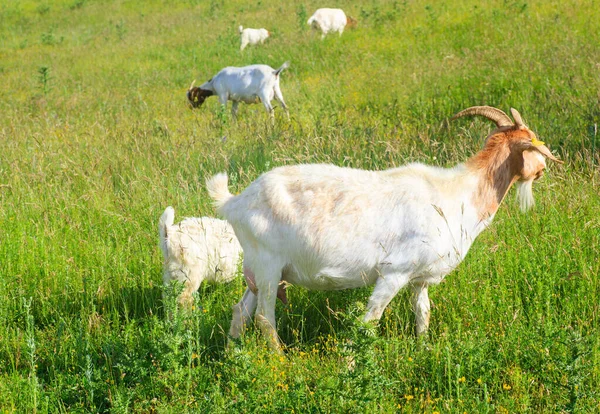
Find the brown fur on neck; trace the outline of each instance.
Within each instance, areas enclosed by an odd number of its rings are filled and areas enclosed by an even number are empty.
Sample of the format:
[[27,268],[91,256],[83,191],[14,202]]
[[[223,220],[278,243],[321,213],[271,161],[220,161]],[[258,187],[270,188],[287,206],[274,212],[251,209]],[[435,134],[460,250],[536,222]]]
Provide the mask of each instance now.
[[528,148],[528,142],[532,142],[529,129],[523,129],[513,126],[500,128],[487,138],[484,148],[466,162],[467,168],[479,174],[481,178],[473,201],[476,206],[480,206],[479,215],[482,220],[492,216],[496,211],[513,183],[521,178],[524,166],[524,156],[523,151]]

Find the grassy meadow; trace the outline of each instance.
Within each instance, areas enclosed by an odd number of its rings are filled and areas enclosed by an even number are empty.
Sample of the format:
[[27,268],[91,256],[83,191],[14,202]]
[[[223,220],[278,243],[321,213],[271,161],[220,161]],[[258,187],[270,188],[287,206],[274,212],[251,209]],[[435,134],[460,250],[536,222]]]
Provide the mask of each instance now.
[[[433,413],[600,412],[600,135],[600,5],[597,1],[357,0],[325,4],[315,1],[135,0],[0,0],[0,359],[0,413],[92,412],[192,413],[251,412],[384,412]],[[454,113],[473,105],[493,105],[507,112],[511,106],[565,164],[552,165],[534,187],[536,208],[521,214],[511,190],[490,228],[479,237],[464,262],[441,285],[431,288],[432,314],[428,339],[416,340],[408,290],[394,298],[376,329],[358,323],[372,289],[323,293],[289,288],[290,305],[277,304],[278,330],[286,347],[285,356],[273,355],[253,326],[238,344],[226,346],[232,306],[243,295],[243,277],[227,285],[200,287],[194,313],[181,313],[162,297],[162,257],[158,247],[157,221],[167,205],[174,206],[177,218],[215,214],[204,187],[205,177],[227,170],[232,191],[239,192],[262,173],[278,165],[313,162],[368,169],[385,169],[416,161],[441,166],[453,166],[477,152],[493,123],[472,118],[447,122]],[[292,66],[282,73],[281,86],[292,120],[277,107],[273,126],[262,105],[241,105],[236,121],[211,97],[200,110],[189,110],[184,94],[194,78],[201,84],[223,67],[260,63],[278,67],[288,59]],[[359,21],[358,28],[321,40],[304,22],[320,6],[342,7]],[[274,33],[264,45],[239,51],[238,26],[267,28]],[[174,318],[163,317],[170,307]]]

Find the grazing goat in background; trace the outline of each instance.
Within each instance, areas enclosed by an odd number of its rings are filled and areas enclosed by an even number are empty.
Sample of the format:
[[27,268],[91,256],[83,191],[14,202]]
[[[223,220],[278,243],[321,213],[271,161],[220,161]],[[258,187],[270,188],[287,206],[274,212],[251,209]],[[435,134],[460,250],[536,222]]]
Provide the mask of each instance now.
[[289,66],[289,62],[285,62],[280,68],[276,70],[267,65],[253,65],[242,67],[227,67],[218,72],[213,78],[198,87],[194,87],[195,80],[187,91],[187,98],[192,108],[200,107],[207,98],[213,95],[217,95],[221,105],[225,106],[228,100],[233,101],[232,108],[232,116],[236,116],[239,103],[244,102],[248,104],[262,102],[270,116],[274,120],[274,111],[270,102],[274,97],[282,105],[289,120],[289,112],[282,95],[279,84],[280,73]]
[[414,293],[413,303],[417,335],[423,334],[428,328],[430,312],[428,285],[438,283],[462,261],[476,237],[489,225],[510,187],[516,182],[522,208],[526,209],[533,204],[532,182],[543,175],[546,158],[560,162],[524,123],[516,110],[511,109],[514,122],[501,110],[490,107],[470,107],[454,116],[481,115],[495,122],[497,127],[487,138],[483,149],[464,163],[449,169],[415,163],[383,171],[369,171],[325,165],[303,165],[279,167],[262,175],[235,197],[227,189],[227,174],[218,174],[207,181],[207,188],[219,211],[231,224],[244,250],[244,274],[256,288],[258,298],[248,289],[241,302],[234,306],[234,316],[230,332],[234,337],[240,334],[256,306],[256,322],[273,348],[281,350],[275,323],[275,299],[280,281],[314,290],[335,290],[375,285],[364,317],[364,321],[379,320],[385,308],[401,288],[409,285]]
[[252,45],[263,44],[266,39],[270,36],[270,32],[263,28],[258,29],[246,28],[244,29],[240,24],[239,28],[239,32],[241,36],[241,43],[240,50],[244,50],[247,45]]
[[321,39],[323,39],[329,32],[338,32],[340,36],[341,36],[346,26],[351,27],[356,26],[356,20],[351,17],[347,17],[343,10],[339,9],[324,8],[320,8],[308,19],[307,24],[322,32]]
[[187,218],[174,226],[174,211],[173,207],[167,207],[159,220],[160,247],[164,255],[163,280],[165,285],[176,280],[184,284],[184,289],[178,299],[179,303],[187,307],[191,307],[193,300],[192,294],[197,291],[203,281],[218,283],[232,281],[237,275],[238,265],[242,249],[230,225],[226,221],[208,217],[196,218]]

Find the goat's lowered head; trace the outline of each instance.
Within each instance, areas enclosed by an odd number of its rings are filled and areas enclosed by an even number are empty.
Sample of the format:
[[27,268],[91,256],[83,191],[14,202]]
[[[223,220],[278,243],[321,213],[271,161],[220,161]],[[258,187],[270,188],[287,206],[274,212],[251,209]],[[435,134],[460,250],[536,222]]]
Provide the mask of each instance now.
[[358,23],[356,19],[350,16],[347,16],[346,21],[346,27],[351,28],[352,28],[356,27]]
[[192,109],[201,106],[204,102],[206,98],[211,96],[215,93],[209,90],[202,89],[199,87],[194,87],[196,80],[194,80],[190,86],[187,92],[187,98],[190,105]]
[[456,114],[452,119],[470,115],[478,115],[483,116],[495,122],[497,127],[487,138],[483,149],[476,155],[468,161],[467,165],[471,168],[483,171],[488,177],[498,196],[498,204],[514,182],[517,186],[517,195],[522,211],[526,210],[533,206],[534,202],[532,190],[532,183],[541,177],[546,166],[545,158],[562,164],[563,162],[556,158],[545,145],[524,123],[518,111],[511,107],[511,112],[514,122],[509,116],[499,109],[487,106],[474,106],[466,109]]

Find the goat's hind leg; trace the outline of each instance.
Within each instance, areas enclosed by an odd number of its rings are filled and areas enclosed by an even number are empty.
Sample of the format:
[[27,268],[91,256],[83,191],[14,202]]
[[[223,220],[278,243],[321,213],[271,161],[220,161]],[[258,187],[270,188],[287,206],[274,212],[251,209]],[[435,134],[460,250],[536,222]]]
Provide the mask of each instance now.
[[270,115],[272,125],[274,125],[275,121],[274,116],[274,110],[270,102],[270,101],[269,97],[263,94],[259,96],[259,97],[269,115]]
[[239,338],[243,333],[249,321],[257,306],[257,298],[250,288],[247,288],[240,302],[233,306],[233,316],[229,333],[232,338]]
[[282,353],[281,345],[276,331],[275,308],[281,274],[284,264],[280,263],[274,258],[268,258],[271,260],[265,260],[258,266],[254,266],[255,279],[258,292],[258,299],[257,308],[255,316],[255,322],[260,328],[262,333],[266,339],[270,348],[278,353]]
[[407,274],[393,273],[389,274],[381,275],[377,280],[372,294],[367,307],[367,312],[363,318],[364,322],[374,321],[378,321],[381,317],[385,309],[401,288],[407,284],[409,279]]
[[427,333],[430,317],[430,301],[428,297],[428,283],[419,283],[412,286],[413,294],[412,303],[415,314],[416,326],[416,332],[417,336],[421,336]]
[[282,93],[278,84],[277,83],[274,87],[274,97],[282,106],[286,114],[288,121],[290,120],[289,111],[287,106],[284,101],[284,99]]

